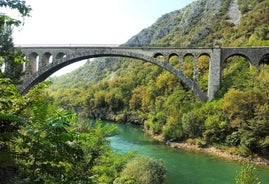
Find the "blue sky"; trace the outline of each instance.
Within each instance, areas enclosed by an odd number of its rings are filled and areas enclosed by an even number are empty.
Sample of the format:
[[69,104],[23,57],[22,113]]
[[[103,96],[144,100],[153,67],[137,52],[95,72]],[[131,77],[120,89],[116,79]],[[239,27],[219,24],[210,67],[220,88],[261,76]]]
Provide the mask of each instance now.
[[196,0],[25,0],[33,9],[30,17],[25,19],[25,25],[20,30],[16,29],[14,32],[14,40],[15,44],[121,44],[125,42],[134,35],[138,33],[143,29],[151,25],[160,17],[165,14],[178,9],[180,9]]

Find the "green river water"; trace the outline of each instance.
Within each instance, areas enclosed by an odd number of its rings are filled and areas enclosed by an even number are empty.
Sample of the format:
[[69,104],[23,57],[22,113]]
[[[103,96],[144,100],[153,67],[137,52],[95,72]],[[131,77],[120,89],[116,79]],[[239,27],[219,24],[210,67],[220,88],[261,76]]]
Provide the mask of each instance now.
[[[111,142],[111,145],[114,151],[118,153],[125,153],[131,151],[137,151],[139,155],[143,155],[151,157],[157,159],[162,159],[167,169],[166,184],[234,184],[236,172],[240,170],[241,166],[240,164],[228,161],[203,154],[199,153],[193,153],[172,148],[164,144],[155,141],[143,132],[140,128],[133,126],[128,125],[116,124],[117,128],[115,135],[108,138]],[[264,168],[258,167],[255,171],[259,177],[263,184],[269,184],[269,168]]]

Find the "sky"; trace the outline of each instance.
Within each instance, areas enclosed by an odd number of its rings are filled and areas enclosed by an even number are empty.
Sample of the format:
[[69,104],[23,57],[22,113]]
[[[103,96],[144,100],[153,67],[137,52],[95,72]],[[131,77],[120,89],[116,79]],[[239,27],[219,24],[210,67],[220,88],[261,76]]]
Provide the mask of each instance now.
[[120,44],[124,43],[133,36],[140,32],[141,30],[150,26],[160,17],[165,14],[184,7],[195,0],[74,0],[26,0],[26,3],[32,7],[31,17],[25,19],[25,25],[19,29],[16,29],[13,35],[15,44],[87,44],[91,45],[100,44]]
[[[26,0],[26,3],[31,6],[32,9],[30,17],[25,18],[23,26],[14,30],[13,37],[15,45],[74,45],[78,44],[83,45],[116,45],[125,43],[133,36],[139,33],[141,30],[150,26],[159,18],[165,14],[182,8],[196,0]],[[69,68],[74,68],[73,66],[69,66]]]

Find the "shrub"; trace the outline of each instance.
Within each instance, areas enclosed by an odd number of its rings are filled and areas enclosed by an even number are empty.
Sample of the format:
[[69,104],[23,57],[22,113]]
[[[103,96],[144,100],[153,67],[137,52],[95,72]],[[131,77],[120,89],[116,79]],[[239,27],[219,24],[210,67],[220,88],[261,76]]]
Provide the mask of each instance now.
[[237,172],[235,180],[236,184],[261,184],[261,183],[258,177],[254,172],[255,168],[254,166],[248,163],[244,163],[242,167],[240,172]]
[[203,148],[207,146],[207,145],[206,141],[200,138],[196,138],[198,139],[195,139],[195,143],[198,147]]
[[112,183],[115,184],[134,184],[132,183],[139,184],[160,184],[164,183],[165,176],[166,170],[164,166],[162,161],[153,160],[153,159],[147,157],[141,156],[142,157],[138,157],[131,161],[127,163],[125,168],[123,170],[119,178],[118,178]]

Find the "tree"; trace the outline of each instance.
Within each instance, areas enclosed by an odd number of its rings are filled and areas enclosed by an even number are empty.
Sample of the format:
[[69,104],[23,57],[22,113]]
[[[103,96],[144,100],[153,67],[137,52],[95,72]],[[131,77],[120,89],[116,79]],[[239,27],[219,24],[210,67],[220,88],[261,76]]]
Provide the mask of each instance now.
[[[6,0],[2,0],[0,3],[0,7],[6,7],[12,9],[14,9],[18,11],[22,17],[25,17],[30,15],[30,13],[31,9],[29,5],[26,5],[26,4],[25,0],[12,0],[14,1]],[[11,19],[16,23],[21,24],[22,22],[18,20],[14,19]]]
[[16,164],[18,164],[18,174],[17,179],[24,182],[28,182],[32,183],[37,181],[47,183],[110,183],[118,176],[124,165],[132,155],[118,155],[114,154],[106,137],[110,135],[116,129],[108,125],[103,126],[100,121],[93,125],[87,122],[80,122],[76,123],[76,114],[59,110],[48,100],[46,95],[40,90],[38,85],[29,91],[28,98],[35,99],[27,108],[23,109],[22,114],[26,119],[25,125],[18,130],[19,135],[14,139],[12,148],[16,155]]
[[183,114],[182,119],[182,125],[183,131],[186,135],[186,137],[193,138],[201,137],[202,135],[203,130],[205,129],[204,124],[204,117],[196,111],[190,111],[190,112]]
[[254,117],[255,109],[256,108],[259,101],[257,95],[254,93],[249,92],[245,92],[235,89],[231,89],[224,95],[223,109],[226,115],[229,119],[231,122],[231,126],[234,127],[248,126],[248,121]]
[[[30,14],[31,9],[30,6],[26,5],[25,1],[19,0],[15,0],[11,1],[7,0],[2,0],[0,3],[0,7],[3,7],[13,9],[18,11],[20,17],[14,18],[4,13],[0,13],[0,64],[1,66],[4,62],[6,64],[5,69],[4,76],[10,78],[16,82],[16,83],[20,82],[20,78],[19,78],[22,70],[22,66],[18,64],[20,64],[25,61],[22,56],[22,54],[19,50],[14,48],[14,46],[12,36],[12,32],[14,27],[17,27],[23,24],[23,21],[18,19],[31,15]],[[3,72],[1,70],[0,75],[3,75]]]
[[164,166],[163,165],[162,161],[153,160],[153,159],[146,157],[140,156],[127,163],[121,174],[119,178],[118,178],[112,183],[115,184],[163,184],[164,182],[166,170]]
[[24,125],[26,121],[19,113],[17,115],[16,113],[19,109],[13,107],[19,107],[17,106],[21,101],[22,97],[18,94],[17,95],[17,90],[16,86],[12,83],[10,79],[6,79],[0,78],[0,174],[1,182],[6,183],[10,182],[16,173],[17,167],[16,161],[15,163],[16,154],[14,154],[14,141],[19,135],[18,130]]

